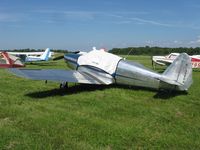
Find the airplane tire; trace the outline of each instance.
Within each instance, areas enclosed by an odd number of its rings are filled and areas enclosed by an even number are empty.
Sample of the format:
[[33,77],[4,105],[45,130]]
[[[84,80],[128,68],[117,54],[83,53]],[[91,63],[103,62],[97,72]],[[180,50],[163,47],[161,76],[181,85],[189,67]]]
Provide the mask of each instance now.
[[68,87],[68,82],[64,82],[66,83],[61,83],[60,85],[60,89],[67,89]]

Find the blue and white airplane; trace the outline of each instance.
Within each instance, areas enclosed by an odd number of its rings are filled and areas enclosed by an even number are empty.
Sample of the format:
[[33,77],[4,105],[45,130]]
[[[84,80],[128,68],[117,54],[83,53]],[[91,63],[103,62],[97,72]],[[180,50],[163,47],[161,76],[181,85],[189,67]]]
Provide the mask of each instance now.
[[[40,56],[46,51],[41,51],[37,52],[39,51],[31,52],[22,52],[14,51],[12,52],[8,52],[9,54],[17,56]],[[54,54],[54,52],[50,51],[52,52],[50,52],[48,57],[51,58],[52,58],[52,57]]]
[[42,61],[48,61],[49,60],[50,48],[47,48],[43,54],[39,56],[25,56],[25,60],[23,61],[28,62]]

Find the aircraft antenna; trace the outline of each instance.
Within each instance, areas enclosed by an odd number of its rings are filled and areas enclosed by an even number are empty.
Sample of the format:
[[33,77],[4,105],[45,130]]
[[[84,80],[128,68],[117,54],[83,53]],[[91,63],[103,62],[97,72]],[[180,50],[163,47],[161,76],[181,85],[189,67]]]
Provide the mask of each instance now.
[[132,47],[131,49],[126,56],[125,59],[127,59],[127,58],[132,51],[133,49]]
[[120,49],[119,47],[118,52],[115,53],[118,55],[120,55]]

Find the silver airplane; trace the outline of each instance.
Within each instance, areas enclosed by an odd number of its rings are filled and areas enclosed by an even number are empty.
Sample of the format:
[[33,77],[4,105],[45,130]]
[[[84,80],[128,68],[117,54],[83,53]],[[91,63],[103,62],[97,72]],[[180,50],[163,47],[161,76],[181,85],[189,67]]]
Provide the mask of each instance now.
[[75,70],[68,70],[46,69],[8,69],[13,73],[18,76],[28,78],[35,80],[46,80],[55,81],[61,83],[59,87],[67,87],[68,82],[84,84],[89,84],[106,85],[115,84],[135,86],[150,88],[160,90],[160,89],[180,91],[187,91],[192,83],[192,69],[191,60],[189,56],[185,53],[180,54],[172,64],[161,74],[147,68],[140,64],[130,61],[126,60],[121,57],[107,52],[103,50],[98,50],[94,49],[87,53],[69,53],[64,55],[64,58],[70,68]]

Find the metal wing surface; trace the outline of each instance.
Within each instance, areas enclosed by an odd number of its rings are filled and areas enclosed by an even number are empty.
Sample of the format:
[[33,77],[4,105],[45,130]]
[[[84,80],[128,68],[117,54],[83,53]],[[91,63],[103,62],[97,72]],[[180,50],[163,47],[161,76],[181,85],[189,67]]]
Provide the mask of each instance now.
[[95,77],[94,76],[89,74],[88,72],[86,75],[86,73],[74,70],[67,70],[49,69],[18,69],[12,68],[7,70],[18,76],[35,80],[47,80],[59,82],[70,82],[75,83],[92,84],[112,84],[113,82],[113,80],[108,80],[111,82],[107,82],[107,80],[101,78]]
[[174,60],[168,60],[164,59],[166,60],[158,60],[158,62],[168,65],[169,65],[174,62],[172,61]]

